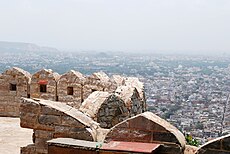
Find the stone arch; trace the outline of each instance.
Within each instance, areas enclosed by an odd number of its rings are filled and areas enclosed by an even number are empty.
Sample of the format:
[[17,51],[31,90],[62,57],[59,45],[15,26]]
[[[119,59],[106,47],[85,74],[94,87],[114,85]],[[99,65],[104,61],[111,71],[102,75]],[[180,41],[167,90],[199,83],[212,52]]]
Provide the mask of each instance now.
[[220,137],[208,142],[200,147],[199,148],[196,153],[197,154],[225,154],[230,153],[230,134]]
[[143,113],[128,119],[112,127],[108,133],[105,138],[105,142],[116,141],[138,142],[153,143],[157,143],[161,144],[161,147],[159,153],[179,153],[177,154],[183,153],[185,146],[185,139],[182,133],[176,128],[164,120],[154,114],[150,112],[147,112]]
[[58,100],[57,95],[57,81],[59,80],[60,76],[58,73],[54,72],[50,69],[43,69],[39,71],[32,75],[30,89],[31,93],[31,97],[36,98],[40,98],[48,100]]
[[85,81],[85,77],[79,72],[77,72],[73,70],[70,71],[62,75],[61,76],[58,82],[57,87],[57,91],[60,103],[61,102],[65,102],[69,105],[76,108],[79,108],[82,102],[83,98],[83,85]]
[[107,92],[97,91],[95,91],[83,102],[80,108],[80,112],[81,111],[99,123],[102,128],[110,128],[117,124],[118,123],[128,118],[129,117],[129,113],[126,107],[124,102],[119,96],[115,94],[111,94]]
[[21,97],[28,97],[29,93],[30,93],[29,86],[31,79],[31,74],[28,72],[27,72],[20,68],[14,67],[12,68],[11,68],[2,73],[2,74],[0,77],[0,98],[1,96],[0,103],[1,109],[0,115],[3,116],[13,116],[11,117],[17,116],[15,117],[19,116],[19,112],[20,100]]
[[[97,141],[97,129],[100,128],[98,123],[97,123],[87,116],[78,110],[72,107],[60,102],[56,102],[48,100],[32,99],[23,98],[21,101],[20,112],[20,123],[21,127],[33,129],[34,133],[33,137],[34,143],[32,146],[35,150],[35,153],[47,153],[47,141],[54,138],[71,138],[92,141]],[[27,148],[23,148],[25,151],[32,147],[28,146]]]

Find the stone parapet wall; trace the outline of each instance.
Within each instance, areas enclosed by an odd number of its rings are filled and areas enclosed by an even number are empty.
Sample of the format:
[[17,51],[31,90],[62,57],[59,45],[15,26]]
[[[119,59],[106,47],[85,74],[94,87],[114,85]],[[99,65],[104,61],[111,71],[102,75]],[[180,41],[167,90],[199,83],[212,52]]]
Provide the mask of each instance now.
[[[95,91],[102,91],[112,93],[114,93],[119,86],[128,86],[136,88],[139,96],[143,96],[144,87],[137,78],[131,78],[131,79],[116,75],[110,78],[103,72],[98,72],[86,77],[79,72],[72,70],[62,75],[59,74],[49,69],[43,69],[37,72],[32,75],[29,73],[17,67],[14,67],[0,74],[0,116],[5,116],[18,117],[19,115],[20,97],[29,98],[39,98],[47,100],[58,101],[66,103],[71,106],[78,109],[81,105],[84,100],[91,94]],[[143,103],[144,98],[140,97],[141,101],[142,112],[145,111]],[[133,106],[133,110],[137,110],[134,104]],[[135,115],[139,113],[135,111]],[[135,100],[136,98],[131,99]],[[139,82],[135,83],[132,82]]]
[[91,93],[95,91],[99,91],[114,92],[116,90],[117,86],[117,84],[110,79],[104,72],[96,72],[98,73],[93,73],[93,74],[87,77],[86,78],[83,88],[83,99],[85,100]]
[[21,127],[33,129],[34,133],[33,138],[33,145],[30,145],[21,149],[21,154],[47,154],[48,150],[47,141],[51,139],[56,138],[62,137],[80,139],[85,140],[92,141],[96,140],[95,133],[96,135],[95,128],[99,127],[97,123],[93,121],[93,120],[77,110],[77,109],[71,107],[65,104],[58,102],[46,101],[44,100],[22,99],[20,109],[20,123]]
[[128,119],[118,124],[111,128],[109,132],[106,136],[105,138],[105,142],[116,141],[135,142],[152,143],[156,143],[161,144],[161,146],[158,153],[161,154],[182,154],[184,153],[185,145],[185,139],[183,135],[180,131],[170,124],[164,120],[150,112],[147,112],[143,113]]
[[[126,87],[126,89],[133,89],[127,93],[123,93],[119,96],[126,102],[127,108],[129,108],[130,116],[138,114],[144,112],[146,109],[144,94],[144,87],[142,83],[136,78],[123,77],[118,75],[116,75],[110,78],[103,72],[98,72],[86,77],[79,72],[72,70],[62,75],[59,74],[49,69],[43,69],[37,72],[32,75],[29,73],[17,67],[14,67],[0,74],[0,116],[5,116],[18,117],[19,115],[20,97],[29,98],[39,98],[47,100],[58,101],[66,103],[71,106],[78,109],[87,97],[95,91],[101,91],[108,92],[113,95],[118,88],[119,90],[119,86]],[[123,99],[127,99],[126,101]]]
[[[106,143],[113,141],[138,142],[147,143],[152,143],[160,145],[159,149],[157,153],[162,154],[183,154],[185,147],[185,140],[183,135],[174,127],[167,122],[152,113],[148,112],[143,113],[133,117],[127,119],[119,123],[110,129],[103,129],[100,127],[100,123],[95,122],[89,115],[97,105],[88,111],[82,112],[70,106],[63,103],[46,100],[32,99],[28,99],[24,98],[21,103],[20,110],[20,123],[21,127],[33,129],[33,144],[21,148],[21,154],[48,154],[48,142],[46,141],[56,138],[69,138],[87,141],[101,142]],[[110,95],[105,100],[109,101]],[[105,93],[104,97],[108,95],[104,92],[99,93]],[[68,147],[65,151],[69,151]],[[113,94],[111,97],[115,97]],[[102,103],[102,105],[108,105]],[[95,113],[99,113],[96,110]],[[90,115],[93,117],[94,114]]]
[[56,73],[49,69],[45,69],[41,70],[32,75],[30,87],[30,90],[31,94],[30,94],[32,98],[40,98],[48,100],[53,100],[53,101],[57,100],[57,83],[60,77],[60,75]]
[[19,68],[15,67],[12,68],[7,70],[3,73],[0,76],[0,116],[18,117],[19,115],[20,98],[23,97],[28,97],[28,96],[30,93],[29,86],[30,84],[31,74]]
[[[84,153],[88,146],[93,144],[85,141],[93,141],[94,146],[92,148],[96,149],[96,151],[91,149],[90,152],[98,152],[97,148],[99,143],[106,144],[122,142],[140,144],[145,143],[149,143],[158,145],[156,154],[225,154],[230,153],[230,134],[211,141],[199,147],[195,147],[186,145],[185,138],[179,130],[163,119],[150,112],[145,112],[130,118],[128,118],[109,129],[102,129],[103,123],[97,123],[98,115],[103,116],[103,114],[99,111],[102,109],[110,108],[110,99],[115,99],[109,97],[115,97],[119,99],[115,94],[111,95],[107,92],[93,92],[98,95],[101,93],[101,99],[104,101],[95,102],[88,109],[87,105],[83,108],[79,110],[63,103],[46,100],[23,98],[20,107],[20,127],[33,129],[33,144],[21,148],[21,154],[47,154],[48,152],[55,153],[55,149],[59,151],[72,152],[76,150],[69,148],[73,144],[68,141],[72,139],[65,139],[67,142],[63,142],[66,146],[59,149],[56,147],[52,147],[48,148],[48,141],[57,138],[70,138],[84,141],[86,147],[82,146],[83,151],[79,150]],[[107,115],[106,117],[111,115]],[[102,152],[104,152],[102,148]]]
[[85,82],[85,77],[79,72],[77,72],[73,70],[70,71],[62,75],[61,76],[57,84],[57,91],[58,101],[67,103],[69,105],[78,109],[83,101],[83,86]]
[[81,111],[99,123],[102,128],[110,128],[121,122],[126,119],[130,117],[130,114],[124,102],[120,97],[120,96],[113,93],[104,92],[100,91],[95,91],[83,102],[79,110]]

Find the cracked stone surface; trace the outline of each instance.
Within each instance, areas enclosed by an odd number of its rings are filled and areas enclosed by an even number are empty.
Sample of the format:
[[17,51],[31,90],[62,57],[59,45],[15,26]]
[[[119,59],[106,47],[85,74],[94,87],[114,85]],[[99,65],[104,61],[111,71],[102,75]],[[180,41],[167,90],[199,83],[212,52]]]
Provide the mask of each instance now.
[[33,132],[31,129],[21,128],[20,125],[20,119],[18,118],[0,117],[0,153],[9,154],[20,154],[20,147],[22,147],[32,143],[32,136]]

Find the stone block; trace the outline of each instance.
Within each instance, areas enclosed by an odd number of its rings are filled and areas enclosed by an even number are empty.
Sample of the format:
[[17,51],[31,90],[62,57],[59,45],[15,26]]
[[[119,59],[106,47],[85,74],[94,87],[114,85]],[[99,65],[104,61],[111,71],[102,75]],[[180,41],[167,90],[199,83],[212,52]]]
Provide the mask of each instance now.
[[147,142],[151,142],[152,133],[147,131],[137,130],[130,130],[130,134],[127,134],[128,137],[133,141],[140,141]]
[[84,128],[76,128],[68,127],[60,126],[56,126],[55,129],[54,138],[58,138],[62,137],[67,138],[72,138],[86,140],[92,141],[93,140],[91,134]]
[[21,150],[20,154],[35,154],[35,145],[33,144],[29,144],[31,145],[27,145],[26,147],[21,147],[20,152]]
[[114,129],[107,135],[106,140],[107,141],[115,140],[120,141],[118,140],[123,141],[130,141],[133,139],[129,138],[129,136],[131,133],[132,132],[128,129],[122,128],[117,128],[115,129]]
[[179,145],[173,144],[163,144],[165,145],[161,145],[157,151],[157,154],[184,154],[183,150]]
[[8,113],[13,112],[14,112],[18,114],[19,114],[19,106],[15,106],[9,105],[5,107],[5,112],[10,112]]
[[59,116],[63,114],[62,112],[50,107],[46,106],[42,106],[41,109],[42,107],[42,114],[45,115],[58,115]]
[[5,105],[4,107],[1,103],[0,105],[0,113],[5,112]]
[[48,154],[48,149],[36,149],[36,154]]
[[36,128],[36,127],[38,123],[38,115],[36,114],[31,113],[27,113],[21,112],[20,115],[20,126],[23,128],[30,128],[32,129]]
[[129,123],[130,128],[138,129],[142,130],[155,131],[167,132],[162,126],[157,124],[158,123],[153,123],[153,122],[149,120],[144,117],[140,116],[140,117],[135,118],[135,120],[130,120]]
[[168,132],[153,132],[152,135],[152,141],[158,141],[167,142],[178,143],[178,140],[172,133]]
[[38,114],[40,111],[40,106],[38,104],[32,103],[21,103],[20,106],[20,112],[29,113]]
[[55,127],[54,129],[54,125],[49,125],[37,124],[35,128],[33,129],[39,130],[50,131],[54,131]]
[[35,138],[46,139],[52,139],[53,137],[53,132],[51,131],[37,130],[35,130],[34,134],[35,132]]
[[48,145],[47,140],[49,139],[36,138],[35,140],[35,144],[34,142],[36,149],[37,152],[37,149],[43,149],[47,150],[48,149]]
[[75,127],[81,128],[85,128],[85,125],[84,125],[77,120],[69,116],[62,116],[62,120],[61,125]]
[[49,125],[60,125],[61,123],[61,116],[51,115],[40,115],[38,119],[38,120],[40,124]]

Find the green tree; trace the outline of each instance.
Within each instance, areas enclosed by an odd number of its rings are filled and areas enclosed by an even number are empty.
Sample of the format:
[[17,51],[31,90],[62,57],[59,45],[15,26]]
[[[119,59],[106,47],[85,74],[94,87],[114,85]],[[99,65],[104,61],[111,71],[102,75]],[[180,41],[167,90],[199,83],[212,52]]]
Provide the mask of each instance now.
[[193,136],[188,134],[184,136],[186,137],[185,138],[188,145],[197,146],[201,145],[200,144],[198,140],[192,137]]

